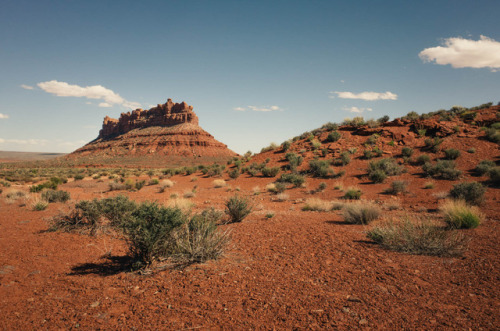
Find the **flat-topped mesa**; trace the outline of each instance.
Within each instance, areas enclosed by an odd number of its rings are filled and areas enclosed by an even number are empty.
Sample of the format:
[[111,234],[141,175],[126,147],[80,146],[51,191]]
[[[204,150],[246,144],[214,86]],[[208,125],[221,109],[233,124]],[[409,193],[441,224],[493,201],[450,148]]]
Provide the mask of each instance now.
[[100,131],[98,138],[105,138],[112,137],[123,134],[135,129],[156,126],[168,127],[184,123],[190,123],[198,125],[198,117],[193,111],[193,107],[188,105],[186,102],[179,103],[175,103],[169,98],[165,104],[160,104],[148,110],[137,109],[131,112],[123,113],[121,114],[119,119],[114,119],[107,116],[104,119],[102,128]]

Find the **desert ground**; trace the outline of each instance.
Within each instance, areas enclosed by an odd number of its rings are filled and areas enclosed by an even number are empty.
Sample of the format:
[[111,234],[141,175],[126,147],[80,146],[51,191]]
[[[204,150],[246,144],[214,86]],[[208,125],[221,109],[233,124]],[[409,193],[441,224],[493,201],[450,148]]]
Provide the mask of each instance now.
[[[327,143],[328,129],[295,139],[287,151],[281,146],[271,146],[257,155],[236,157],[225,164],[222,173],[204,173],[200,168],[180,169],[177,173],[158,168],[90,167],[83,166],[34,168],[29,164],[5,164],[1,169],[3,190],[0,202],[0,328],[5,329],[258,329],[456,329],[495,330],[500,326],[500,305],[498,239],[500,232],[500,191],[486,174],[478,175],[474,170],[481,160],[499,161],[498,144],[486,140],[477,125],[460,122],[461,129],[444,137],[439,152],[428,151],[423,138],[415,134],[401,138],[401,143],[381,133],[372,143],[384,152],[370,159],[362,152],[373,133],[356,134],[353,128],[339,128],[342,137],[338,142]],[[112,197],[123,195],[136,202],[155,201],[162,206],[176,204],[192,215],[209,208],[224,211],[226,201],[234,195],[249,200],[253,211],[240,222],[227,222],[226,215],[216,228],[232,238],[221,257],[201,263],[175,264],[159,261],[148,268],[131,270],[128,242],[117,231],[50,231],[53,220],[72,211],[78,201]],[[465,238],[465,247],[460,254],[439,255],[411,254],[384,248],[366,235],[370,230],[389,221],[420,218],[444,224],[441,208],[455,184],[477,182],[487,189],[479,205],[482,217],[480,226],[469,229],[450,230]],[[454,161],[462,174],[453,179],[428,176],[415,161],[422,154],[429,155],[432,163],[438,163],[448,149],[460,150],[460,156]],[[67,177],[67,182],[58,185],[57,190],[69,192],[70,201],[51,203],[42,210],[34,210],[40,194],[29,189],[46,181],[51,176]],[[286,154],[294,152],[305,160],[296,170],[306,181],[300,185],[285,184],[286,189],[278,195],[274,187],[283,173],[288,173]],[[378,183],[366,175],[369,162],[392,158],[405,170]],[[346,206],[355,204],[377,208],[381,214],[368,224],[350,224],[345,217]],[[315,160],[332,160],[329,172],[322,177],[307,171]],[[275,176],[249,172],[253,164],[280,169]],[[134,183],[145,181],[145,186],[138,189],[110,188],[127,180]],[[385,190],[396,180],[405,182],[405,189],[391,194]],[[351,150],[348,164],[333,163],[342,151]],[[362,192],[360,200],[345,199],[351,186]],[[411,160],[402,156],[402,148],[412,146]],[[392,127],[393,133],[403,132],[402,126]],[[313,203],[328,206],[310,210]],[[316,139],[322,147],[314,147]],[[238,175],[229,174],[237,168]]]

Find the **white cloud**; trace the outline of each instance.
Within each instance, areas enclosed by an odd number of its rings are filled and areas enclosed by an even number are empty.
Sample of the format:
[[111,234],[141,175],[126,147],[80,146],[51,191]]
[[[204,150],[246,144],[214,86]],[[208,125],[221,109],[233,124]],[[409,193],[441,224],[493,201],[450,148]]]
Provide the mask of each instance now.
[[0,113],[0,119],[8,119],[9,117],[9,115],[4,114]]
[[103,103],[99,103],[98,106],[100,107],[109,108],[107,107],[112,107],[112,106],[111,104],[106,102],[101,102]]
[[283,109],[282,109],[278,106],[272,105],[274,106],[248,106],[249,109],[255,111],[265,112],[278,111],[283,111]]
[[27,90],[33,90],[34,88],[33,86],[25,85],[26,84],[21,84],[20,87]]
[[434,62],[440,65],[446,65],[450,64],[453,68],[463,68],[467,67],[474,68],[490,68],[493,72],[500,68],[500,42],[494,40],[485,36],[481,35],[478,41],[458,37],[445,39],[441,46],[434,47],[425,49],[419,53],[419,57],[425,62]]
[[371,111],[374,109],[370,108],[362,108],[364,107],[359,108],[354,106],[352,107],[344,107],[343,110],[348,111],[354,113],[362,113],[366,111]]
[[238,111],[243,111],[247,110],[243,107],[236,107],[234,108],[233,109],[233,110]]
[[[383,93],[375,92],[363,92],[356,94],[352,92],[346,92],[334,91],[329,93],[334,94],[337,94],[337,97],[345,99],[359,99],[368,101],[381,100],[397,100],[398,95],[388,91],[387,91]],[[331,98],[335,98],[335,96],[333,95],[328,96]]]
[[61,82],[54,80],[51,81],[43,82],[36,84],[44,91],[58,96],[69,97],[84,97],[90,99],[100,99],[104,101],[99,105],[102,107],[109,107],[101,105],[105,104],[111,106],[116,104],[121,105],[126,108],[133,109],[139,108],[140,104],[136,102],[131,102],[124,99],[117,93],[100,85],[82,87],[78,85],[71,85],[65,82]]

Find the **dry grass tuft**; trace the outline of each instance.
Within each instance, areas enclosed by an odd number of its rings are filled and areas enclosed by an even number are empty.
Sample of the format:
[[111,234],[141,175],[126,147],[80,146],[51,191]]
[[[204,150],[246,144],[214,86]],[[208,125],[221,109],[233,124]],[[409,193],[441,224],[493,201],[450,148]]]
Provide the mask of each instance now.
[[465,201],[461,200],[447,200],[439,207],[440,211],[443,215],[445,221],[450,227],[458,229],[469,228],[475,228],[484,220],[484,216],[477,207],[473,206],[469,206]]
[[391,221],[375,227],[367,233],[368,237],[382,246],[388,249],[411,254],[443,256],[460,256],[466,249],[467,239],[463,233],[455,230],[449,231],[438,224],[434,221],[415,217],[408,217],[398,222]]
[[303,211],[321,211],[323,212],[332,210],[333,204],[331,201],[327,201],[317,198],[310,198],[306,200],[305,204],[302,208]]
[[195,205],[194,203],[187,199],[181,198],[175,198],[173,199],[168,201],[167,204],[168,207],[173,207],[181,209],[184,212],[190,212],[191,210]]
[[379,217],[381,212],[379,208],[375,205],[369,202],[357,202],[355,203],[349,203],[345,205],[343,209],[343,213],[344,221],[348,223],[355,224],[367,224],[373,221]]
[[225,187],[227,184],[225,180],[221,179],[217,179],[212,182],[214,187],[217,188]]

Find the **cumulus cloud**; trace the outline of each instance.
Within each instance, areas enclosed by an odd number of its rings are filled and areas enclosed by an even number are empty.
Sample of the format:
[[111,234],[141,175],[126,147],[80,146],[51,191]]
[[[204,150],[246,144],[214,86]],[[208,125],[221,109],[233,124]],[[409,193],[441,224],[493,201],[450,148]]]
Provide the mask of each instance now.
[[348,111],[354,113],[362,113],[366,111],[372,111],[372,108],[362,108],[364,107],[359,108],[354,106],[352,107],[344,107],[343,110]]
[[9,115],[4,114],[0,113],[0,119],[8,119],[9,117]]
[[346,92],[337,91],[333,91],[329,97],[331,98],[335,98],[334,93],[338,97],[344,99],[359,99],[368,101],[381,100],[397,100],[398,95],[388,91],[382,93],[369,91],[356,94],[356,93],[345,91]]
[[43,82],[36,84],[44,91],[58,96],[69,97],[84,97],[90,99],[100,99],[104,101],[98,105],[101,107],[107,107],[117,104],[129,109],[135,109],[140,107],[140,103],[127,101],[118,94],[111,90],[100,85],[88,86],[84,87],[77,85],[71,85],[65,82],[61,82],[54,80]]
[[450,64],[453,68],[463,68],[467,67],[474,68],[489,68],[493,71],[500,69],[500,42],[494,40],[485,36],[481,35],[479,40],[475,40],[465,39],[460,37],[444,39],[442,46],[427,48],[419,53],[419,57],[425,62],[434,62],[440,65],[446,65]]
[[249,109],[255,111],[265,112],[276,111],[280,111],[284,110],[282,109],[278,106],[272,105],[274,106],[248,106]]
[[112,107],[112,104],[105,102],[101,102],[103,103],[99,103],[98,106],[100,107],[109,108],[107,107]]
[[278,106],[274,105],[272,106],[248,106],[247,108],[243,107],[237,107],[233,108],[233,110],[238,111],[246,111],[248,108],[248,110],[264,112],[279,111],[283,111],[283,109]]
[[21,84],[20,87],[27,90],[33,90],[34,88],[33,86],[25,85],[26,84]]

